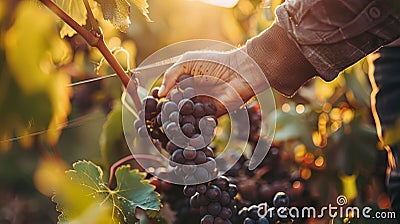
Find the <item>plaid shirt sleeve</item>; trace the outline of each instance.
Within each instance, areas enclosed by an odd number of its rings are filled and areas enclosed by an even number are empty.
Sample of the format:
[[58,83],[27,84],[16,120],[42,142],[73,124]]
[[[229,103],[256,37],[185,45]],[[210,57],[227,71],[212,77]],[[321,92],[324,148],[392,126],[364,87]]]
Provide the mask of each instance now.
[[[291,95],[307,80],[317,75],[326,80],[333,80],[339,72],[380,47],[390,43],[400,37],[400,0],[287,0],[276,9],[277,19],[272,27],[247,42],[247,52],[260,66],[274,88],[287,95]],[[278,63],[267,62],[271,56],[277,56],[287,61],[292,69],[287,68],[282,72]],[[273,48],[266,46],[272,44],[277,45]],[[281,53],[273,52],[277,50],[283,51]],[[313,69],[305,68],[310,65]],[[277,33],[280,38],[276,39]],[[287,46],[277,46],[283,44]]]

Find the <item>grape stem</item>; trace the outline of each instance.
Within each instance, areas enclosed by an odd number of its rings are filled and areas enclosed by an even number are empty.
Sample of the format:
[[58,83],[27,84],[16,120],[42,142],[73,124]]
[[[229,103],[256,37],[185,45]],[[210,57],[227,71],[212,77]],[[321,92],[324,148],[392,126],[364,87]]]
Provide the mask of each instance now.
[[134,156],[132,155],[127,156],[115,162],[110,168],[110,172],[108,185],[110,188],[113,182],[114,182],[115,174],[117,168],[130,161],[136,161],[136,159],[146,159],[154,161],[161,164],[162,162],[162,160],[154,156],[145,154],[135,154]]
[[[87,8],[89,20],[92,24],[93,32],[91,32],[80,25],[62,9],[52,0],[40,0],[42,3],[59,17],[79,34],[86,40],[89,45],[98,49],[116,73],[124,87],[127,88],[130,80],[130,78],[116,59],[107,46],[105,42],[103,34],[100,28],[99,28],[88,3],[84,0],[86,9]],[[139,110],[141,109],[141,104],[140,99],[137,92],[137,87],[135,83],[135,86],[129,88],[133,90],[128,91],[134,102],[136,109]]]

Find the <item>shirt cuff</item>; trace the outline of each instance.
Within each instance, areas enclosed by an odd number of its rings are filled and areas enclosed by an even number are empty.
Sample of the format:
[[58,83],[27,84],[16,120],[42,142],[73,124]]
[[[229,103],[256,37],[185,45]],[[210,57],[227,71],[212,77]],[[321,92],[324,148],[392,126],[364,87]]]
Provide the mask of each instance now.
[[246,50],[248,54],[259,66],[264,73],[270,84],[274,89],[287,96],[293,96],[300,87],[308,80],[315,76],[318,73],[308,60],[304,56],[299,49],[295,42],[290,39],[287,32],[275,23],[272,26],[261,33],[257,36],[247,41],[246,46]]

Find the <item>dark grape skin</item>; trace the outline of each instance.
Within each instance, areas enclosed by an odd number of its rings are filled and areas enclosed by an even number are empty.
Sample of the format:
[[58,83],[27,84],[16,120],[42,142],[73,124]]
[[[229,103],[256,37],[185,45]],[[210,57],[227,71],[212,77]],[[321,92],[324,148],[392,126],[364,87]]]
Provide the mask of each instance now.
[[157,100],[150,96],[148,96],[144,98],[142,102],[143,106],[143,109],[144,107],[146,113],[148,112],[152,113],[150,112],[156,112],[157,104],[158,104]]
[[184,115],[189,115],[193,113],[194,109],[194,103],[189,99],[183,99],[179,102],[178,106],[179,110],[179,112]]
[[279,217],[277,211],[275,207],[272,207],[267,209],[266,216],[269,222],[271,223],[275,223],[278,219]]
[[238,189],[236,185],[234,184],[229,184],[229,187],[227,191],[232,198],[236,196],[238,192]]
[[158,103],[156,107],[156,113],[160,113],[162,109],[164,103],[165,102],[162,101],[158,102]]
[[213,224],[214,222],[214,217],[211,215],[205,215],[201,220],[201,224]]
[[198,197],[199,194],[197,193],[191,197],[190,200],[190,206],[193,208],[199,208],[200,206],[199,200]]
[[207,208],[207,206],[200,206],[199,211],[200,215],[203,216],[207,214],[208,213]]
[[204,116],[205,116],[206,113],[205,112],[204,107],[202,103],[195,103],[194,105],[194,109],[193,114],[195,118],[200,118]]
[[177,89],[172,89],[169,95],[170,100],[176,103],[177,103],[182,100],[182,93]]
[[194,88],[190,87],[188,87],[184,89],[182,93],[182,97],[186,99],[190,99],[196,96],[196,92]]
[[217,186],[223,191],[224,191],[228,190],[229,186],[230,183],[228,178],[224,176],[221,176],[212,181],[213,184]]
[[254,220],[258,220],[259,219],[258,210],[259,209],[257,205],[254,205],[250,206],[247,210],[247,216],[252,219]]
[[172,153],[171,160],[174,161],[176,163],[184,164],[185,163],[185,159],[183,155],[183,150],[181,149],[176,150],[173,154]]
[[230,209],[226,207],[222,207],[222,208],[219,214],[219,217],[226,219],[227,219],[231,218],[232,214],[232,213],[231,209]]
[[184,187],[183,192],[185,196],[190,197],[194,195],[195,195],[196,191],[196,186],[192,185],[193,186],[188,185]]
[[138,129],[138,134],[139,136],[144,138],[144,137],[148,136],[148,134],[146,126],[143,125],[143,126]]
[[182,131],[186,136],[190,138],[191,137],[196,133],[196,131],[194,125],[190,123],[187,123],[182,126]]
[[206,155],[208,157],[214,157],[214,153],[212,149],[210,148],[212,147],[207,147],[202,150]]
[[246,218],[243,222],[243,224],[256,224],[256,221],[250,218]]
[[180,123],[180,116],[178,111],[176,111],[172,112],[169,116],[169,121],[177,123]]
[[200,184],[196,186],[197,193],[198,191],[200,194],[204,194],[207,190],[207,185],[205,184]]
[[280,207],[284,207],[289,206],[289,198],[286,193],[282,192],[277,192],[274,197],[273,200],[273,205],[278,208]]
[[151,91],[151,95],[154,97],[152,98],[159,99],[158,93],[159,91],[159,87],[154,87]]
[[198,201],[200,206],[204,206],[209,204],[210,202],[207,197],[203,194],[199,194],[198,197]]
[[174,122],[171,122],[171,124],[170,122],[166,128],[166,132],[168,135],[169,136],[175,136],[179,134],[180,130],[179,126]]
[[220,203],[218,202],[211,202],[208,206],[208,210],[209,214],[214,215],[212,216],[217,216],[221,211],[222,208]]
[[196,156],[194,160],[195,163],[198,164],[202,164],[206,162],[207,160],[207,158],[204,152],[200,151],[196,151]]
[[168,116],[174,111],[178,111],[178,106],[175,102],[169,101],[164,103],[163,102],[162,108],[162,112],[167,116]]
[[218,187],[214,185],[210,185],[205,194],[210,201],[219,201],[221,198],[221,189]]
[[226,206],[230,204],[231,200],[231,198],[229,194],[225,191],[222,191],[221,193],[221,197],[220,202],[222,206]]
[[165,149],[166,149],[169,154],[171,154],[176,150],[180,148],[171,141],[169,141],[166,145]]
[[183,124],[189,123],[193,125],[196,125],[196,120],[194,116],[192,115],[183,115],[181,121],[180,120],[181,125],[185,125]]
[[206,115],[216,115],[217,110],[216,106],[212,103],[211,102],[207,102],[205,103],[204,104],[204,108]]
[[193,147],[189,146],[185,148],[183,152],[183,156],[184,156],[186,160],[192,160],[196,158],[196,149]]

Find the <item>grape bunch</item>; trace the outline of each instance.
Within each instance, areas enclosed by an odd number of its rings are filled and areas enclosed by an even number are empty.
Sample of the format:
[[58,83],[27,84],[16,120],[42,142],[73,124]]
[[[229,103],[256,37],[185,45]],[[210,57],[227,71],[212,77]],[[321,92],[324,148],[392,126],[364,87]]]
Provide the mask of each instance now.
[[238,212],[239,217],[243,220],[243,224],[264,224],[287,223],[294,223],[289,214],[289,210],[287,206],[289,206],[289,198],[287,194],[283,192],[277,192],[273,199],[273,207],[269,207],[267,203],[261,203],[258,205],[252,205],[249,207],[244,207]]
[[[218,123],[216,116],[217,109],[214,103],[208,102],[203,103],[193,87],[194,86],[190,75],[184,74],[179,77],[177,81],[177,87],[171,90],[167,98],[158,98],[158,88],[151,89],[152,94],[143,100],[143,108],[138,112],[139,118],[135,121],[134,126],[138,132],[139,136],[145,137],[150,136],[153,142],[168,152],[170,164],[176,177],[182,177],[184,182],[189,184],[183,190],[185,196],[190,197],[190,204],[193,209],[197,210],[203,218],[201,223],[231,223],[230,219],[233,213],[236,213],[235,198],[237,191],[236,185],[230,183],[229,179],[225,177],[220,177],[216,178],[218,173],[213,149],[209,145],[214,137],[214,132]],[[193,183],[203,183],[201,184],[193,185]],[[215,180],[207,182],[209,180],[215,178]]]
[[231,223],[230,218],[237,212],[235,199],[234,199],[238,192],[236,185],[230,183],[229,179],[225,176],[221,176],[210,182],[202,184],[196,185],[191,185],[185,186],[183,191],[186,197],[190,197],[190,204],[192,208],[198,209],[201,216],[203,217],[200,224],[227,224]]

